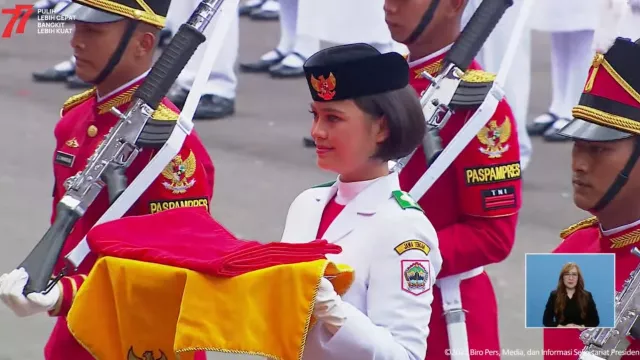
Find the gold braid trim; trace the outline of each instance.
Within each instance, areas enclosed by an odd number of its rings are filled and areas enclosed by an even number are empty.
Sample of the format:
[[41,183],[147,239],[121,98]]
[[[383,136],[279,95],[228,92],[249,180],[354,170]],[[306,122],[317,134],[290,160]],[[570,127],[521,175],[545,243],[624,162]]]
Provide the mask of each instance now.
[[142,0],[135,0],[144,10],[134,9],[124,5],[108,0],[76,0],[78,3],[94,7],[115,14],[130,18],[136,20],[142,21],[160,28],[164,28],[166,20],[165,17],[155,14],[149,6]]
[[608,127],[611,127],[624,132],[640,135],[640,122],[619,116],[610,114],[606,112],[582,105],[578,105],[573,108],[572,113],[573,117],[583,119],[596,124]]
[[611,65],[604,59],[602,59],[602,63],[601,65],[613,78],[620,86],[624,88],[627,93],[633,97],[636,102],[640,103],[640,94],[619,75]]
[[640,230],[636,230],[629,233],[610,239],[611,244],[611,248],[614,249],[620,248],[636,243],[640,241]]
[[416,70],[414,70],[416,79],[420,78],[423,76],[421,74],[425,71],[431,75],[433,76],[435,75],[441,70],[443,61],[442,60],[438,60],[437,62],[431,64]]
[[561,231],[560,236],[563,240],[565,239],[572,234],[579,230],[590,227],[598,223],[598,221],[596,217],[595,216],[581,221]]
[[106,102],[98,105],[98,114],[104,114],[109,112],[111,108],[116,107],[116,108],[122,105],[130,102],[135,92],[139,86],[135,86],[125,92]]
[[[124,104],[129,103],[132,99],[134,94],[139,86],[135,86],[130,89],[114,98],[98,106],[98,114],[104,114],[110,111],[110,109],[114,107],[118,107]],[[160,120],[175,121],[179,118],[179,114],[169,108],[161,103],[152,115],[152,119],[156,120]]]

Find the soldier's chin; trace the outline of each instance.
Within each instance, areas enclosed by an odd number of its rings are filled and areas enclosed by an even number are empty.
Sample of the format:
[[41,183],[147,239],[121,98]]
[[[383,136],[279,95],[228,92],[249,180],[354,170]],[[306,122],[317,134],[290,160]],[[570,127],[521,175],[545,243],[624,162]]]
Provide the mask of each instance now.
[[83,81],[88,82],[89,82],[93,79],[95,79],[96,75],[91,70],[84,67],[76,66],[76,68],[75,73],[77,77]]
[[593,197],[582,193],[574,192],[573,197],[574,203],[577,207],[581,209],[581,210],[588,211],[594,207],[599,199],[593,199]]

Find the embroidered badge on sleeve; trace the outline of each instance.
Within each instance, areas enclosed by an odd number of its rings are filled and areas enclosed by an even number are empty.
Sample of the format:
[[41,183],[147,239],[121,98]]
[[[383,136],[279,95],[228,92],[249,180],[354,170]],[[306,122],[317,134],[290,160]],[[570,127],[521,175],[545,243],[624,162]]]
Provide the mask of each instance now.
[[162,172],[163,177],[168,181],[163,182],[163,186],[174,194],[183,194],[187,192],[187,190],[195,185],[196,179],[192,178],[195,173],[197,164],[195,156],[192,151],[184,161],[180,155],[175,156]]
[[487,126],[486,126],[477,134],[477,138],[484,147],[480,147],[479,151],[489,157],[490,159],[502,157],[502,154],[509,150],[509,144],[506,144],[511,135],[511,124],[509,118],[507,116],[499,127],[496,120],[491,120]]
[[482,200],[483,206],[485,210],[494,210],[506,208],[515,208],[517,205],[517,200],[514,186],[506,186],[508,187],[496,188],[490,189],[482,191]]
[[413,295],[418,296],[431,290],[430,269],[430,264],[429,260],[401,260],[402,282],[402,290],[403,290]]

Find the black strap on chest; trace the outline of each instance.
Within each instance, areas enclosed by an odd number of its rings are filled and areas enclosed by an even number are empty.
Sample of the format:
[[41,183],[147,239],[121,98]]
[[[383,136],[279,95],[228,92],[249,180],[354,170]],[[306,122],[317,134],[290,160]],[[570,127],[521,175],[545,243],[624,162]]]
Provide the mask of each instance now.
[[624,167],[620,172],[613,183],[607,191],[594,207],[589,211],[594,212],[598,212],[605,208],[615,197],[627,182],[631,171],[632,171],[640,155],[640,136],[636,136],[635,139],[633,151]]
[[127,26],[118,46],[112,55],[105,67],[97,77],[89,82],[95,85],[97,85],[101,83],[109,76],[120,61],[129,43],[138,24],[138,21],[129,19],[127,21]]
[[424,31],[432,20],[436,10],[439,4],[440,0],[433,0],[423,15],[420,21],[417,26],[409,37],[403,43],[407,45],[414,43],[420,36]]

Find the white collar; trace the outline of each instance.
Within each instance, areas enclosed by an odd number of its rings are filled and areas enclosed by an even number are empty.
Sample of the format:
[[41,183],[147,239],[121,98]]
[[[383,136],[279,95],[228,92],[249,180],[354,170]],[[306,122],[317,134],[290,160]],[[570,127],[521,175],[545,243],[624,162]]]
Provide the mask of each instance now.
[[385,176],[374,179],[347,183],[340,181],[340,177],[336,182],[337,188],[336,198],[335,196],[335,202],[340,205],[345,205],[354,199],[360,193],[369,186],[378,180],[384,178]]
[[150,71],[150,69],[149,69],[142,74],[123,85],[112,91],[106,95],[102,96],[96,92],[97,100],[98,103],[129,87],[143,78],[147,76]]
[[[441,55],[446,52],[451,48],[453,44],[449,44],[443,48],[420,59],[414,60],[409,61],[408,65],[410,66],[408,67],[413,67],[418,66],[431,60]],[[408,59],[412,59],[410,53]]]
[[606,236],[610,236],[628,229],[636,227],[640,225],[640,220],[635,221],[635,222],[617,227],[609,230],[603,230],[601,225],[600,224],[600,229],[603,235]]

